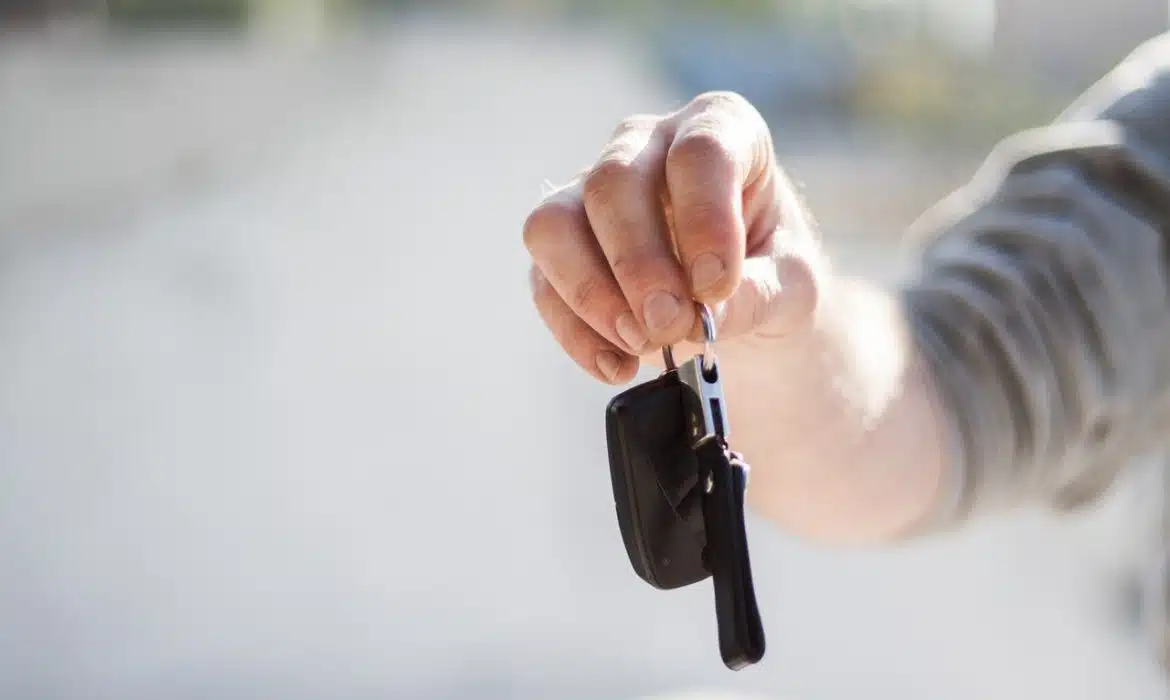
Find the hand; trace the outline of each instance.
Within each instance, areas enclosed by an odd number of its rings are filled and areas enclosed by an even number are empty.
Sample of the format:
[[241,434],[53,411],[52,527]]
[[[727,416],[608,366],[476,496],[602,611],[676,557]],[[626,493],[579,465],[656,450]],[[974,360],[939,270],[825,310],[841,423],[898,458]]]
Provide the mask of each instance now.
[[[830,274],[821,247],[790,183],[775,164],[770,134],[760,114],[738,95],[711,92],[669,116],[635,116],[621,123],[595,165],[537,205],[525,223],[524,240],[533,259],[532,288],[539,314],[567,353],[592,376],[613,384],[632,379],[642,359],[656,360],[660,346],[700,338],[695,299],[713,306],[719,331],[718,356],[736,446],[754,465],[748,499],[756,511],[792,532],[824,541],[855,542],[896,538],[925,520],[942,497],[947,457],[935,394],[896,295],[863,281]],[[682,343],[675,355],[681,362],[698,348]]]
[[[779,338],[805,326],[815,310],[822,259],[818,241],[791,185],[775,163],[771,135],[761,115],[741,96],[723,92],[703,94],[677,112],[663,116],[635,116],[622,121],[592,168],[543,199],[524,224],[524,241],[532,257],[532,291],[540,316],[567,353],[592,376],[610,383],[628,382],[636,373],[641,357],[654,358],[663,345],[701,339],[695,299],[713,306],[721,347]],[[679,353],[680,361],[694,350],[684,346]]]

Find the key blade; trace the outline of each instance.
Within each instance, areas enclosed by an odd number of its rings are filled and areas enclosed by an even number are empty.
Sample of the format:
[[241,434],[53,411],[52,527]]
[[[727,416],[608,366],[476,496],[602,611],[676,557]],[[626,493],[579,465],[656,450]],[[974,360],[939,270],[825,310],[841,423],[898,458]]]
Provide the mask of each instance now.
[[704,359],[703,355],[697,355],[678,367],[678,376],[687,391],[691,413],[691,427],[693,444],[711,435],[726,439],[729,433],[725,399],[717,361],[712,362],[709,370],[703,367]]

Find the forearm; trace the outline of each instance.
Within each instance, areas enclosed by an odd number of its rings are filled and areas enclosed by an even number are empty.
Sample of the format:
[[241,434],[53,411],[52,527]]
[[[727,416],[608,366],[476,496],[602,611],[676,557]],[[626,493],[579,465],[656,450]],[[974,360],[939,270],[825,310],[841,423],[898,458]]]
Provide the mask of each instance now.
[[[739,403],[738,440],[762,468],[752,498],[767,515],[798,532],[833,540],[864,541],[951,527],[977,515],[1034,502],[1070,507],[1097,497],[1131,457],[1166,442],[1170,415],[1170,280],[1165,239],[1170,220],[1170,37],[1146,45],[1070,110],[1059,124],[1009,138],[989,159],[972,183],[921,220],[920,227],[930,238],[918,273],[895,293],[854,282],[832,282],[804,348],[782,366],[763,367],[761,358],[738,368],[732,407]],[[798,453],[783,444],[797,436]]]
[[[729,377],[734,421],[750,457],[764,465],[752,499],[765,514],[796,532],[822,540],[863,542],[952,527],[974,516],[1035,502],[1070,507],[1098,496],[1130,458],[1165,440],[1170,417],[1170,303],[1161,220],[1170,221],[1170,180],[1143,169],[1133,145],[1104,143],[1096,151],[1087,140],[1079,149],[1027,158],[988,197],[951,225],[928,249],[920,272],[895,294],[848,279],[829,283],[814,333],[803,334],[804,347],[771,366],[759,352]],[[1104,174],[1123,172],[1130,189],[1120,191]]]

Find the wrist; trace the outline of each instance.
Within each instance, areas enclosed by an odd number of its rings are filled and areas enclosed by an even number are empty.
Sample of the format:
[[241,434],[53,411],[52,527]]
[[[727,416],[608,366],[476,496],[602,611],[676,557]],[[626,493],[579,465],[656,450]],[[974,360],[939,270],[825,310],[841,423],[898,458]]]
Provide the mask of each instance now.
[[824,541],[861,542],[885,540],[900,536],[928,518],[936,508],[942,492],[943,456],[940,423],[927,365],[922,359],[897,296],[866,282],[843,277],[825,279],[816,311],[806,331],[779,338],[758,339],[729,348],[721,359],[735,443],[754,466],[752,503],[762,514],[799,534]]

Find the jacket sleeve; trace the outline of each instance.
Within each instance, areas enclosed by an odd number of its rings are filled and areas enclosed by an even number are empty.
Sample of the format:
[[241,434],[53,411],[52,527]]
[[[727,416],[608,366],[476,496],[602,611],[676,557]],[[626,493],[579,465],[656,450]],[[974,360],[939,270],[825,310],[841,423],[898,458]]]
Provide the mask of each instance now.
[[1170,224],[1170,36],[1147,42],[1082,97],[1051,126],[1010,137],[995,150],[969,185],[926,214],[917,224],[918,233],[930,236],[919,269],[901,290],[914,333],[935,378],[943,413],[950,418],[955,456],[951,495],[933,526],[947,529],[973,516],[1039,500],[1065,509],[1092,500],[1109,486],[1128,459],[1170,441],[1170,313],[1166,237]]

